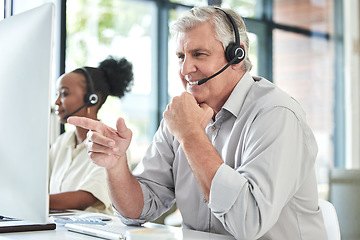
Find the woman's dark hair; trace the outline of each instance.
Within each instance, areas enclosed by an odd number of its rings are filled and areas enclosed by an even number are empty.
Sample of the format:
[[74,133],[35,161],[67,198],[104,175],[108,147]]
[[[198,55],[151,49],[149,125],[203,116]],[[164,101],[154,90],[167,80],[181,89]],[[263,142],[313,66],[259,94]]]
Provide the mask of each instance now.
[[[92,79],[95,93],[99,95],[100,101],[99,110],[109,95],[116,96],[122,98],[125,94],[125,93],[130,91],[133,83],[133,79],[132,64],[124,58],[116,59],[110,56],[108,58],[101,62],[97,68],[89,67],[85,67]],[[82,74],[86,78],[83,70],[79,69],[75,69],[73,72]],[[87,80],[87,92],[91,91],[90,90],[89,83],[89,79],[85,79]]]

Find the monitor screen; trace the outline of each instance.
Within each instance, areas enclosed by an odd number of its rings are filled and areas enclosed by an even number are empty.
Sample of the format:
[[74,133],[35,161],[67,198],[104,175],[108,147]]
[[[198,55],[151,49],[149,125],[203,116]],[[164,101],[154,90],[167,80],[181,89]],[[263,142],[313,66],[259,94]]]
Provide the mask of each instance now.
[[41,6],[0,21],[0,127],[0,174],[1,178],[0,185],[0,215],[39,223],[48,221],[48,165],[49,143],[50,91],[52,53],[54,9],[53,3],[48,3]]

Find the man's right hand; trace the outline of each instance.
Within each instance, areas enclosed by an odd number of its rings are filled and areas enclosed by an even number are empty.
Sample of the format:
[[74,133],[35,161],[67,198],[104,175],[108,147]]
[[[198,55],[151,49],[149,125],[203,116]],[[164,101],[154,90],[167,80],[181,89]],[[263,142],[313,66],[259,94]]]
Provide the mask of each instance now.
[[131,130],[127,127],[123,118],[118,118],[116,126],[116,130],[98,121],[83,117],[73,117],[68,117],[68,123],[82,128],[89,129],[87,146],[88,153],[93,162],[98,165],[107,169],[110,169],[116,166],[119,162],[122,158],[126,162],[126,152],[130,144],[132,136]]

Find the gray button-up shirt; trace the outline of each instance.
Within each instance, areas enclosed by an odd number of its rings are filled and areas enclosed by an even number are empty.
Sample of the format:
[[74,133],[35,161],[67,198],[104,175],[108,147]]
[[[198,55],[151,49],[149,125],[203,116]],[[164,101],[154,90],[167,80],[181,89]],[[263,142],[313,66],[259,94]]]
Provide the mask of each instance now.
[[[314,136],[305,119],[305,114],[297,102],[266,79],[253,77],[247,72],[236,86],[221,110],[215,117],[215,121],[211,120],[205,130],[208,137],[224,162],[217,171],[212,181],[209,204],[205,199],[199,186],[189,166],[185,155],[179,143],[169,132],[163,121],[142,161],[133,172],[140,182],[144,197],[144,207],[139,219],[130,219],[119,216],[125,224],[138,224],[156,219],[176,202],[183,218],[183,227],[216,233],[231,235],[238,239],[274,239],[279,240],[314,239],[318,240],[327,239],[321,211],[318,207],[318,194],[314,165],[317,153],[317,146]],[[201,149],[201,142],[198,147]]]

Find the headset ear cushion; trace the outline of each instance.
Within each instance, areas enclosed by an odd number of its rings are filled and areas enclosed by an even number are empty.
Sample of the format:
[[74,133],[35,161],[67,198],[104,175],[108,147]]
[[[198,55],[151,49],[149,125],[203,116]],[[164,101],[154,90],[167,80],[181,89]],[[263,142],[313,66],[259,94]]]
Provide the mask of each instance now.
[[[232,44],[229,44],[225,51],[225,56],[228,62],[229,62],[235,58],[235,57],[239,59],[237,59],[232,63],[235,64],[239,63],[244,60],[245,56],[245,52],[244,48],[240,45],[235,43],[230,43]],[[241,51],[242,53],[238,52]],[[236,55],[240,54],[239,55],[239,56]]]
[[85,101],[86,105],[91,106],[93,106],[97,104],[99,99],[98,95],[94,93],[87,93],[84,98],[84,103]]

